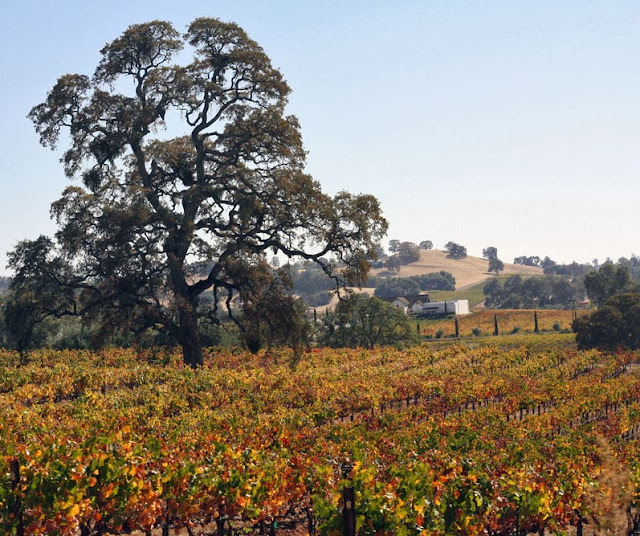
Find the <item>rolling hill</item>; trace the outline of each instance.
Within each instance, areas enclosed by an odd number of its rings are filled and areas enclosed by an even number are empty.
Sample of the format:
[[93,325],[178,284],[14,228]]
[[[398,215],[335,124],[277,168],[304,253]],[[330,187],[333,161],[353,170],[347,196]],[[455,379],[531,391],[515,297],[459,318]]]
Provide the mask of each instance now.
[[[402,266],[398,273],[392,274],[384,268],[371,270],[370,275],[382,277],[388,276],[395,277],[407,277],[436,272],[443,270],[451,273],[456,278],[456,291],[433,291],[435,300],[446,299],[470,299],[470,306],[475,306],[484,299],[481,290],[472,288],[495,276],[487,272],[488,260],[481,258],[468,256],[464,259],[457,260],[448,258],[445,251],[438,250],[420,251],[420,260],[410,264]],[[504,263],[505,270],[500,273],[501,276],[519,274],[524,277],[544,274],[542,268]],[[318,311],[322,311],[327,308],[333,309],[339,300],[334,296],[327,306],[316,307]],[[353,292],[373,295],[375,289],[368,287],[363,289],[352,288]],[[473,295],[458,294],[461,290]]]
[[[480,283],[495,276],[487,272],[488,263],[486,259],[471,256],[458,260],[448,258],[446,252],[441,250],[420,251],[420,260],[401,267],[399,272],[391,276],[396,277],[406,277],[436,272],[443,270],[451,273],[456,278],[456,289],[460,290]],[[506,275],[519,274],[523,276],[543,275],[543,268],[504,263],[504,271],[499,275]],[[386,269],[371,269],[371,275],[382,276],[391,275]]]

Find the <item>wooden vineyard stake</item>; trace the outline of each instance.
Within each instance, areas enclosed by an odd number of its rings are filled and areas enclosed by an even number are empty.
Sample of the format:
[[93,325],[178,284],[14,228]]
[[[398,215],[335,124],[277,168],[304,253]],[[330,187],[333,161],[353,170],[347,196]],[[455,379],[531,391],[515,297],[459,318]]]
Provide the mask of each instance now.
[[350,478],[350,473],[353,467],[349,464],[345,463],[342,467],[343,478],[347,480],[347,483],[343,489],[343,510],[344,532],[344,536],[356,536],[355,509],[355,493],[352,482]]
[[[22,511],[22,504],[20,498],[16,498],[14,506],[14,515],[18,522],[16,533],[17,536],[24,536],[24,529]],[[11,484],[11,489],[15,492],[20,480],[19,461],[13,458],[10,462]]]

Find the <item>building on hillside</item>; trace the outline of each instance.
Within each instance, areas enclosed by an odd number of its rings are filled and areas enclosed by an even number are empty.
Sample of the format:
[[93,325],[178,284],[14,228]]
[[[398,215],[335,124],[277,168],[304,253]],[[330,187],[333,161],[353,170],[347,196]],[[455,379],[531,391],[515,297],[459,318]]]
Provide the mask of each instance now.
[[425,304],[421,312],[416,314],[423,316],[433,316],[454,314],[457,315],[465,315],[470,314],[470,312],[468,300],[450,300],[452,301],[432,302]]
[[381,298],[387,301],[407,314],[415,316],[433,316],[454,314],[457,315],[465,315],[470,313],[468,300],[451,300],[447,301],[431,302],[428,294],[415,295],[392,298]]
[[410,305],[410,303],[408,299],[404,297],[398,297],[392,299],[391,304],[396,307],[402,310],[403,312],[407,313],[409,309]]

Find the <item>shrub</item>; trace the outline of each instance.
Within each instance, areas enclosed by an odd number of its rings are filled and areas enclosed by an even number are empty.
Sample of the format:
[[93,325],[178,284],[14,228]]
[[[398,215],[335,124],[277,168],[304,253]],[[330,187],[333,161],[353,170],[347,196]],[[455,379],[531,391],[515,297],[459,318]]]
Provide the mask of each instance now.
[[640,293],[622,293],[614,296],[606,301],[604,306],[590,315],[579,317],[573,321],[572,327],[576,335],[576,340],[580,349],[598,348],[605,350],[613,350],[619,347],[634,349],[640,348]]
[[472,335],[478,337],[480,336],[482,332],[481,328],[477,327],[474,327],[472,330]]
[[331,296],[329,292],[325,291],[306,295],[302,298],[309,307],[316,307],[323,306],[329,304],[331,300]]

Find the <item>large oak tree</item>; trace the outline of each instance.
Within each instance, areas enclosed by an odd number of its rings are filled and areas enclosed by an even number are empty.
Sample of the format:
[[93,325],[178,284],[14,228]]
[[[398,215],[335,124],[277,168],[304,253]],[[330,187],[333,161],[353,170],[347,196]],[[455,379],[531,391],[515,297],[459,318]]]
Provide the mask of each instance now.
[[[55,148],[62,134],[69,143],[61,159],[67,176],[81,180],[67,188],[51,208],[59,228],[54,239],[42,238],[21,243],[9,258],[15,272],[14,303],[35,303],[43,290],[47,300],[31,310],[41,315],[84,314],[104,326],[160,327],[172,334],[182,347],[185,363],[194,367],[203,363],[198,321],[203,314],[218,319],[221,312],[231,315],[245,331],[254,332],[231,313],[231,303],[240,295],[242,307],[252,306],[248,321],[260,312],[250,302],[255,293],[257,272],[264,280],[267,254],[278,253],[319,263],[338,286],[363,282],[376,244],[388,228],[375,197],[340,192],[333,198],[322,192],[318,183],[304,171],[305,154],[297,118],[284,113],[290,88],[263,50],[237,24],[200,17],[182,35],[164,20],[134,25],[101,50],[101,59],[92,77],[70,73],[61,77],[43,102],[29,112],[43,145]],[[200,299],[206,290],[214,297],[206,309]]]

